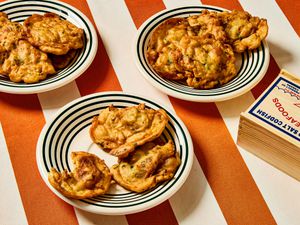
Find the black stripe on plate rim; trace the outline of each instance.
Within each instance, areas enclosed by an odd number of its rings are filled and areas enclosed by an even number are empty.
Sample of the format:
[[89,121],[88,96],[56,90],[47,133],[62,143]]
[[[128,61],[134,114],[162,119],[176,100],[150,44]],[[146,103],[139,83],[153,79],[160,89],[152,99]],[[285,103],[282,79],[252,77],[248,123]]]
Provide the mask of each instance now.
[[[46,8],[51,9],[55,11],[58,11],[66,15],[68,15],[68,13],[67,12],[63,10],[59,10],[58,8],[48,5],[34,4],[25,5],[23,4],[27,2],[21,1],[24,3],[19,5],[15,5],[5,8],[4,10],[8,11],[12,9],[17,8],[21,6],[22,8],[24,7],[28,8],[26,7],[40,7],[42,6]],[[38,9],[40,10],[30,9],[25,9],[21,11],[24,12],[22,11],[27,12],[33,11],[33,12],[37,11],[42,12],[49,12],[49,11]],[[7,15],[13,14],[15,13],[19,13],[15,11],[13,12],[7,13]],[[10,19],[12,20],[13,19],[9,17],[9,19]],[[2,9],[1,11],[3,11]]]
[[151,196],[156,195],[158,196],[164,193],[166,188],[171,185],[172,186],[175,179],[171,179],[171,180],[166,181],[159,184],[147,191],[142,193],[138,193],[134,195],[135,199],[133,198],[123,199],[125,200],[117,199],[112,199],[116,201],[109,201],[109,199],[108,198],[104,199],[92,199],[94,198],[84,199],[89,202],[103,206],[110,207],[127,207],[133,205],[141,204],[151,197]]
[[[75,111],[72,111],[73,112],[69,112],[69,114],[60,114],[60,117],[58,118],[62,117],[62,118],[59,124],[58,124],[54,127],[48,144],[49,146],[52,145],[54,138],[56,137],[60,127],[65,123],[65,119],[72,113]],[[60,133],[58,137],[60,138],[60,137],[68,126],[75,121],[80,117],[83,115],[80,115],[71,120],[63,129]],[[90,103],[90,104],[83,106],[79,108],[76,111],[79,111],[93,105],[95,105],[94,103]],[[50,165],[52,168],[53,166],[51,154],[51,151],[48,151],[49,154],[48,154]],[[46,166],[47,165],[45,160],[44,159],[44,164],[45,164],[47,172],[51,171],[50,170],[49,167]],[[63,169],[58,166],[57,162],[56,161],[56,168],[60,171]],[[56,157],[57,153],[57,146],[55,146],[54,154]],[[96,110],[92,109],[85,113],[87,114],[90,112],[92,112]],[[68,164],[68,169],[70,172],[70,168]],[[45,140],[49,139],[49,137],[47,138],[45,138]],[[65,160],[66,160],[67,163],[67,157]],[[57,142],[56,142],[57,144],[59,143]],[[50,133],[50,128],[49,131]],[[43,149],[45,149],[44,147]],[[100,107],[99,108],[100,110]],[[51,129],[52,131],[52,128]]]

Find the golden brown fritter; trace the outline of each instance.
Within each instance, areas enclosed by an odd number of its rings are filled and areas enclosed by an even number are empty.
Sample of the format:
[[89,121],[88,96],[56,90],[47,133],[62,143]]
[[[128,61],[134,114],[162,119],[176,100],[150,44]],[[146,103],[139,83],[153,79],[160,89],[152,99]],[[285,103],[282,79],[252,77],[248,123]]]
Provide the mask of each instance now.
[[253,17],[248,13],[243,11],[223,12],[221,13],[204,10],[199,15],[195,15],[185,18],[174,18],[168,19],[159,25],[153,32],[150,38],[146,53],[147,60],[152,67],[161,77],[186,83],[189,86],[199,89],[208,89],[217,87],[225,84],[234,78],[237,73],[235,66],[235,58],[234,51],[240,53],[248,49],[251,50],[260,46],[261,42],[267,35],[268,28],[266,20]]
[[142,192],[149,189],[154,187],[159,183],[164,181],[169,180],[173,177],[177,169],[180,164],[180,159],[178,155],[175,151],[173,142],[170,140],[169,142],[163,145],[158,145],[153,142],[147,143],[139,147],[127,157],[121,160],[120,160],[119,164],[112,166],[111,171],[114,179],[118,184],[127,189],[136,192]]
[[20,40],[17,45],[15,49],[10,52],[8,58],[3,62],[2,69],[5,74],[9,76],[10,80],[16,82],[34,83],[44,79],[50,74],[54,74],[55,70],[51,63],[51,62],[48,58],[47,54],[42,52],[34,47],[28,42],[24,40]]
[[190,26],[193,27],[198,36],[208,36],[213,35],[213,37],[217,40],[224,42],[226,39],[226,34],[223,27],[221,22],[218,17],[218,13],[212,11],[204,10],[198,15],[194,15],[187,18],[187,20]]
[[21,24],[15,22],[11,22],[8,18],[6,14],[2,12],[0,12],[0,74],[5,75],[5,73],[2,68],[4,61],[8,58],[10,51],[16,48],[17,43],[22,37],[23,39],[25,34]]
[[243,52],[248,49],[251,50],[255,49],[259,47],[261,43],[261,41],[265,39],[268,33],[268,29],[267,20],[256,17],[251,16],[248,12],[244,11],[233,10],[232,12],[223,12],[219,13],[219,17],[221,20],[230,43],[232,44],[234,51],[239,52]]
[[147,53],[147,57],[148,61],[155,71],[161,76],[167,79],[176,80],[180,80],[192,87],[202,89],[207,89],[216,87],[225,83],[232,79],[236,75],[235,62],[235,57],[230,46],[223,43],[226,36],[216,14],[206,11],[198,16],[192,16],[186,19],[180,18],[172,18],[162,23],[153,33],[149,42]]
[[1,75],[5,75],[5,73],[2,68],[4,61],[8,58],[9,54],[9,52],[5,51],[4,52],[0,52],[0,73]]
[[0,52],[10,51],[16,47],[18,40],[25,37],[24,29],[23,28],[21,24],[14,22],[12,22],[10,21],[5,13],[1,12],[0,15]]
[[6,13],[2,12],[0,12],[0,27],[4,26],[2,25],[4,24],[8,21],[8,17]]
[[220,86],[228,82],[236,76],[235,59],[234,53],[230,45],[221,42],[212,38],[194,37],[187,37],[182,41],[183,45],[183,49],[187,50],[183,59],[184,61],[185,73],[187,78],[186,81],[187,84],[192,87],[202,89],[208,89]]
[[70,50],[67,54],[63,55],[59,55],[49,54],[48,55],[52,63],[52,64],[56,70],[62,69],[68,66],[69,64],[74,58],[76,54],[76,50]]
[[[156,29],[151,39],[151,45],[148,47],[147,52],[148,61],[156,72],[162,77],[173,80],[181,80],[185,82],[190,86],[195,88],[206,89],[213,88],[223,84],[229,81],[236,75],[235,60],[234,54],[230,46],[214,38],[214,36],[209,33],[198,35],[196,35],[192,32],[187,32],[189,25],[181,22],[179,26],[175,26],[166,31],[165,32],[165,36],[156,34]],[[163,24],[158,27],[158,32],[162,34],[166,24]],[[156,42],[156,45],[152,44]]]
[[78,199],[88,198],[103,194],[105,194],[109,188],[111,180],[111,174],[108,167],[106,165],[103,160],[99,159],[96,155],[90,153],[84,152],[72,152],[71,156],[75,169],[69,173],[65,170],[61,173],[57,172],[57,170],[52,167],[48,175],[48,179],[51,185],[62,194],[67,197]]
[[71,49],[78,49],[83,47],[83,36],[84,34],[83,29],[77,27],[69,21],[61,19],[59,16],[53,13],[47,13],[43,15],[34,14],[28,18],[24,21],[24,25],[28,36],[28,41],[33,45],[38,47],[42,51],[47,53],[51,53],[57,55],[62,55],[66,54]]
[[138,104],[140,105],[124,108],[115,108],[114,106],[110,106],[100,112],[99,116],[94,117],[90,131],[90,135],[93,141],[101,146],[105,150],[110,150],[110,154],[121,158],[125,157],[137,147],[156,138],[161,135],[168,121],[168,117],[165,111],[162,109],[157,110],[145,108],[145,104]]
[[187,30],[188,24],[186,20],[182,18],[172,18],[167,20],[158,26],[153,33],[149,42],[147,50],[147,58],[149,62],[152,66],[154,70],[164,77],[174,80],[179,80],[184,79],[184,68],[177,62],[182,59],[182,54],[177,46],[183,36],[190,35],[194,35],[192,29]]

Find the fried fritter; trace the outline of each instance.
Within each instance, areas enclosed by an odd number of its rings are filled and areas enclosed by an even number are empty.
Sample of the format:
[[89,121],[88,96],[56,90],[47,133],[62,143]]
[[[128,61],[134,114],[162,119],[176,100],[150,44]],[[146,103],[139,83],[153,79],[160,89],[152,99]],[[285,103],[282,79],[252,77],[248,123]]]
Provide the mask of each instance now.
[[0,27],[4,26],[2,25],[4,24],[8,21],[8,17],[6,13],[2,12],[0,12]]
[[167,79],[178,80],[184,79],[184,69],[178,62],[182,58],[182,54],[177,46],[183,36],[190,35],[195,35],[191,29],[187,31],[188,24],[186,20],[182,18],[172,18],[167,20],[158,26],[153,33],[149,42],[147,50],[147,58],[149,62],[152,66],[154,70]]
[[236,76],[235,59],[234,53],[230,45],[222,43],[223,42],[213,39],[215,38],[191,37],[185,37],[183,41],[183,49],[187,50],[183,59],[184,63],[186,78],[187,76],[186,83],[190,86],[196,88],[204,89],[208,89],[220,86],[228,82]]
[[1,12],[0,15],[0,52],[10,51],[16,47],[18,40],[25,37],[25,33],[23,28],[21,24],[14,22],[10,21],[5,13]]
[[187,18],[187,20],[190,26],[194,28],[194,29],[197,33],[197,36],[202,36],[213,35],[215,39],[224,42],[226,39],[226,34],[223,27],[222,26],[221,22],[218,17],[218,13],[212,11],[204,10],[198,15],[194,15]]
[[234,10],[231,12],[216,12],[204,10],[199,15],[195,15],[185,18],[174,18],[168,19],[159,25],[153,32],[150,38],[146,53],[147,60],[154,70],[162,77],[168,79],[186,83],[189,86],[199,89],[208,89],[218,87],[225,84],[234,78],[237,73],[235,66],[235,57],[234,52],[240,53],[248,49],[251,50],[260,46],[261,42],[266,36],[268,32],[267,20],[256,17],[252,17],[248,12]]
[[5,73],[2,68],[4,61],[8,58],[9,54],[9,52],[5,51],[4,52],[0,52],[0,73],[1,75],[5,75]]
[[90,153],[84,152],[72,152],[71,156],[75,169],[69,173],[65,170],[60,174],[55,168],[51,168],[51,169],[48,175],[48,179],[51,185],[62,194],[67,197],[78,199],[90,198],[98,195],[105,194],[109,188],[111,180],[111,174],[108,167],[106,165],[103,160],[99,159],[96,155]]
[[5,74],[9,76],[10,80],[16,82],[34,83],[45,79],[48,74],[54,74],[55,70],[51,63],[51,62],[48,58],[47,54],[42,52],[34,47],[28,42],[24,40],[20,40],[17,44],[16,48],[10,52],[8,58],[3,62],[2,69]]
[[145,108],[145,104],[139,104],[138,106],[134,106],[121,109],[110,106],[100,112],[99,116],[94,117],[90,131],[90,135],[93,141],[101,146],[105,150],[110,150],[110,154],[122,158],[127,156],[130,152],[134,151],[135,147],[142,145],[147,142],[151,141],[161,135],[168,121],[168,117],[165,111],[162,109],[157,110]]
[[[154,31],[152,38],[151,36],[150,44],[147,50],[148,61],[156,72],[162,77],[173,80],[181,80],[187,83],[190,87],[205,89],[213,88],[226,83],[236,75],[235,61],[235,57],[231,47],[219,40],[215,39],[214,35],[208,31],[204,34],[194,33],[195,30],[191,32],[187,32],[189,25],[186,23],[180,22],[180,26],[175,26],[164,32],[162,31],[172,23],[165,22]],[[212,15],[203,14],[203,17],[192,18],[193,24],[202,24],[201,20]],[[214,17],[210,20],[216,20],[215,15]]]
[[117,164],[110,169],[114,179],[118,184],[127,189],[139,193],[154,187],[159,183],[164,181],[169,180],[173,177],[177,169],[180,164],[180,159],[178,155],[175,151],[173,142],[170,140],[169,142],[163,145],[158,145],[153,142],[147,143],[137,148],[137,150],[129,154],[129,156],[123,159]]
[[61,19],[59,16],[53,13],[47,13],[43,15],[34,14],[28,18],[24,22],[24,26],[28,36],[28,41],[33,45],[38,47],[42,51],[47,53],[51,53],[57,55],[62,55],[66,54],[71,49],[78,49],[83,47],[83,37],[84,33],[83,29],[77,27],[69,21]]
[[268,33],[268,29],[267,20],[259,18],[260,17],[251,16],[248,12],[244,11],[233,10],[232,12],[223,12],[219,13],[219,17],[221,20],[230,43],[232,44],[234,51],[239,52],[243,52],[248,49],[251,50],[255,49],[259,47],[261,43],[261,41],[265,39]]
[[0,74],[5,75],[6,75],[2,68],[4,61],[8,58],[9,54],[10,51],[16,47],[18,40],[19,40],[24,37],[25,34],[22,25],[18,23],[10,21],[7,16],[4,12],[0,12]]
[[53,65],[55,69],[60,70],[58,69],[62,69],[68,66],[69,64],[74,58],[76,54],[76,50],[70,50],[67,54],[63,55],[59,55],[49,54],[48,55],[51,60],[52,64]]

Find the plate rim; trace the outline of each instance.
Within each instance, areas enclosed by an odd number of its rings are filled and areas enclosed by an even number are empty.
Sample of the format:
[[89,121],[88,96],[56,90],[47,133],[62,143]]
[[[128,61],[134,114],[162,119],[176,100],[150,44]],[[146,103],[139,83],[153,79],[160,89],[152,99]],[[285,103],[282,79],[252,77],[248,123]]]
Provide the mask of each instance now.
[[[59,109],[51,119],[52,120],[47,121],[44,126],[40,133],[36,147],[36,162],[38,167],[39,173],[48,188],[56,194],[56,196],[73,206],[89,212],[105,215],[125,215],[140,212],[156,206],[164,201],[168,199],[178,191],[183,186],[189,175],[191,171],[193,163],[194,157],[194,149],[192,139],[190,134],[187,128],[181,119],[176,115],[175,111],[172,110],[167,106],[159,101],[150,98],[142,95],[138,95],[130,92],[114,91],[107,91],[105,92],[100,92],[87,95],[76,99],[68,103]],[[149,202],[153,204],[142,203],[141,205],[125,207],[120,209],[112,208],[114,209],[99,206],[95,207],[93,206],[78,200],[68,198],[59,193],[56,189],[52,187],[49,182],[45,175],[44,166],[41,160],[42,154],[41,150],[45,135],[49,128],[58,116],[62,114],[66,110],[76,106],[77,103],[85,100],[92,97],[100,97],[107,95],[118,95],[135,99],[139,102],[141,102],[141,98],[149,101],[149,103],[154,103],[160,106],[176,119],[186,137],[188,146],[187,152],[188,151],[190,155],[187,159],[187,163],[184,172],[181,176],[179,181],[169,189],[155,199]],[[100,207],[104,210],[99,210]],[[113,102],[115,99],[112,99]]]
[[[35,1],[40,4],[47,6],[47,4],[59,4],[67,8],[63,9],[67,11],[70,9],[76,12],[82,19],[87,25],[91,32],[92,42],[90,39],[86,39],[87,43],[85,44],[91,43],[91,48],[87,57],[83,64],[76,70],[70,74],[60,80],[47,84],[41,86],[33,87],[25,87],[27,86],[19,87],[15,87],[5,86],[0,83],[0,92],[12,94],[36,94],[45,92],[57,89],[68,84],[73,81],[84,73],[90,66],[94,60],[97,52],[98,46],[98,38],[97,33],[94,26],[87,16],[83,12],[77,8],[65,2],[58,0],[44,0],[42,1]],[[17,2],[22,2],[19,0],[7,0],[0,3],[0,7],[6,4],[9,4]],[[73,15],[75,13],[71,12],[69,15]],[[17,83],[9,81],[13,84],[17,84]]]
[[[217,102],[224,101],[238,97],[244,94],[249,91],[253,88],[262,80],[266,73],[268,69],[270,61],[270,55],[269,46],[266,40],[263,40],[263,45],[265,53],[264,55],[265,57],[264,62],[262,62],[262,67],[257,75],[253,79],[250,83],[245,85],[241,88],[232,92],[219,95],[215,96],[203,96],[189,95],[173,90],[168,87],[165,87],[151,77],[148,73],[143,67],[144,64],[139,60],[140,55],[138,45],[139,47],[139,39],[143,40],[146,38],[141,38],[141,34],[145,27],[148,26],[153,19],[157,18],[156,21],[157,22],[163,14],[168,13],[172,16],[172,11],[186,10],[193,9],[201,11],[208,8],[213,9],[225,11],[231,11],[224,8],[211,5],[191,5],[189,6],[177,7],[170,9],[165,9],[160,11],[156,13],[151,16],[145,21],[142,24],[138,29],[133,42],[132,52],[135,63],[141,75],[153,86],[160,91],[166,94],[176,98],[188,101],[197,102]],[[214,90],[212,89],[208,89],[209,91]]]

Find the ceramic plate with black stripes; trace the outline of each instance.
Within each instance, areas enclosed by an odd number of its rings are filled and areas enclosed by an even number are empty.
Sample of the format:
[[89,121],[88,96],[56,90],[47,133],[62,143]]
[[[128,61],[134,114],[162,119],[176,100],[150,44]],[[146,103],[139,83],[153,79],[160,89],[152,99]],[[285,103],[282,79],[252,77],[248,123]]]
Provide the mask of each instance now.
[[28,94],[44,92],[60,87],[72,81],[82,74],[91,64],[97,52],[98,42],[96,32],[93,26],[87,17],[77,9],[63,2],[51,0],[33,1],[13,0],[0,2],[0,11],[6,13],[10,20],[22,23],[25,19],[33,14],[43,14],[47,12],[52,12],[58,14],[60,17],[69,21],[78,27],[83,29],[85,34],[84,39],[84,47],[76,52],[76,55],[66,68],[60,70],[55,74],[42,81],[33,84],[17,83],[11,82],[6,76],[0,75],[0,91],[9,93],[20,94]]
[[[94,213],[110,215],[120,215],[133,213],[148,209],[161,203],[171,197],[184,183],[191,169],[193,161],[193,146],[189,132],[181,120],[170,110],[155,101],[146,98],[120,92],[102,92],[82,97],[64,106],[56,115],[53,120],[45,125],[40,135],[37,146],[37,162],[40,174],[50,189],[59,197],[70,204],[78,208]],[[128,191],[116,184],[111,185],[108,193],[104,195],[92,198],[81,200],[75,200],[67,198],[62,195],[53,188],[48,181],[47,175],[51,167],[53,167],[60,171],[66,170],[71,171],[73,167],[70,157],[71,151],[86,151],[95,154],[104,160],[109,167],[118,162],[117,158],[108,154],[97,145],[93,143],[89,135],[89,130],[93,117],[98,115],[100,111],[112,104],[116,107],[121,108],[137,105],[144,102],[147,107],[155,109],[163,108],[167,113],[170,119],[161,137],[166,140],[172,139],[179,154],[181,159],[181,164],[177,170],[174,178],[151,189],[142,193],[136,193]]]
[[201,11],[206,9],[210,11],[220,12],[226,10],[224,9],[212,6],[207,6],[203,5],[201,6],[194,6],[177,8],[169,10],[164,10],[152,16],[142,24],[138,31],[134,46],[134,56],[136,64],[142,75],[155,87],[169,95],[184,100],[200,102],[213,102],[227,100],[241,95],[248,91],[252,88],[262,79],[266,72],[269,64],[269,49],[266,41],[263,41],[262,45],[256,50],[246,52],[237,56],[237,61],[236,66],[238,73],[234,79],[225,85],[217,88],[206,90],[198,90],[178,82],[165,79],[159,76],[151,67],[146,58],[146,51],[149,40],[154,29],[165,20],[174,17],[186,17],[201,13]]

